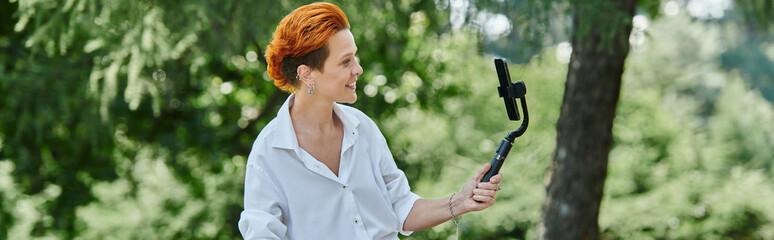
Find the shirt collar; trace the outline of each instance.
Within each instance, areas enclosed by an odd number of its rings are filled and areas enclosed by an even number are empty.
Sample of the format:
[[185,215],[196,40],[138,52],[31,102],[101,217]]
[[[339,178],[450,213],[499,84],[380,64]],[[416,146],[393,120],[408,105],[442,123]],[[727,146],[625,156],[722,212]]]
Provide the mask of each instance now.
[[[290,116],[289,109],[294,102],[295,94],[291,94],[280,108],[275,121],[278,121],[277,133],[273,138],[272,147],[287,149],[299,149],[298,141],[292,123]],[[344,142],[341,144],[350,145],[345,143],[350,138],[347,136],[357,136],[357,128],[360,122],[358,118],[345,111],[338,103],[333,103],[333,112],[338,116],[342,123],[344,130]]]

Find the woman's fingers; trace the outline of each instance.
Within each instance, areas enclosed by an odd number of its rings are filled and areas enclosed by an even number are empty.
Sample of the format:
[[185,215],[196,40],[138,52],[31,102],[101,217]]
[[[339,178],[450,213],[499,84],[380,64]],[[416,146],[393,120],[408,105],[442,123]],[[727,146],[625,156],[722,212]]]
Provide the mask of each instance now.
[[486,182],[482,182],[477,184],[477,189],[497,190],[499,189],[499,183],[492,183]]
[[478,172],[473,176],[473,180],[477,181],[475,182],[480,182],[483,178],[486,173],[491,167],[490,163],[486,163],[482,168],[480,168]]
[[[500,183],[502,179],[502,176],[498,174],[495,177],[491,178],[497,181],[485,182],[479,182],[476,186],[477,189],[497,190],[498,190],[502,189]],[[496,178],[494,178],[498,176],[500,177]]]
[[501,182],[503,179],[503,178],[502,174],[497,173],[499,174],[496,175],[491,177],[489,182],[493,184],[497,184]]
[[494,197],[496,194],[496,190],[492,190],[478,189],[474,189],[473,191],[473,195],[491,196]]
[[475,196],[474,194],[473,199],[481,203],[484,203],[490,205],[494,204],[495,200],[494,196],[476,195]]
[[503,177],[500,173],[490,178],[489,182],[481,182],[481,181],[486,173],[491,167],[490,163],[486,163],[470,180],[474,182],[469,182],[465,185],[473,187],[471,194],[471,198],[477,202],[476,207],[474,207],[475,211],[481,210],[486,208],[494,204],[496,197],[496,192],[502,189],[500,182],[502,181]]

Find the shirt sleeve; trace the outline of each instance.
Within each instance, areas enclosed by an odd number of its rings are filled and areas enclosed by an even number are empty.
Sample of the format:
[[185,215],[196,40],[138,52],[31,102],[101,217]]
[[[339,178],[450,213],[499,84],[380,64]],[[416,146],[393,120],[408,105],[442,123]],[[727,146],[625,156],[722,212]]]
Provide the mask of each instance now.
[[245,181],[244,207],[238,225],[240,231],[244,239],[283,239],[286,234],[287,228],[281,221],[282,216],[281,203],[277,187],[271,179],[262,168],[253,164],[248,164],[246,168]]
[[381,169],[386,187],[392,201],[392,205],[399,222],[399,232],[407,236],[414,232],[412,231],[407,231],[403,229],[404,222],[412,209],[414,204],[420,197],[411,191],[407,178],[403,171],[398,168],[388,147],[385,139],[380,137],[381,144],[384,150],[382,159],[379,164]]

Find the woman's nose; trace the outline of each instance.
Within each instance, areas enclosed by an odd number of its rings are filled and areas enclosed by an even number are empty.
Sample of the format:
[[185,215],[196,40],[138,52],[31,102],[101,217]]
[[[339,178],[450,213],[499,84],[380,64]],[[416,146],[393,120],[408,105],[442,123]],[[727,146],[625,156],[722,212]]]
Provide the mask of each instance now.
[[363,69],[359,62],[358,60],[355,68],[353,71],[353,74],[357,76],[361,75],[363,73]]

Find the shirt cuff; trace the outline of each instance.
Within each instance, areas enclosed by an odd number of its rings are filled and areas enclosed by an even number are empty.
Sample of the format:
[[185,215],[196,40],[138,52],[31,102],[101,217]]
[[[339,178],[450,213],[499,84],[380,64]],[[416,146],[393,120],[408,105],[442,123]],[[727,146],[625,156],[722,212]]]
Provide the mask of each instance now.
[[244,239],[282,239],[288,228],[272,215],[262,211],[250,210],[244,210],[241,214],[240,219],[238,223],[238,227]]
[[417,200],[422,199],[418,195],[412,192],[411,192],[409,196],[407,196],[407,200],[406,203],[398,208],[400,209],[396,209],[396,214],[399,220],[400,228],[400,229],[399,233],[406,236],[409,236],[414,231],[407,231],[403,229],[404,224],[410,212],[413,208],[414,205]]

